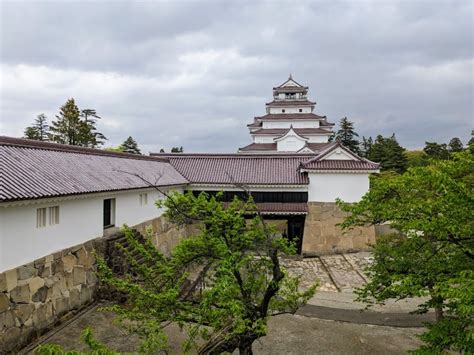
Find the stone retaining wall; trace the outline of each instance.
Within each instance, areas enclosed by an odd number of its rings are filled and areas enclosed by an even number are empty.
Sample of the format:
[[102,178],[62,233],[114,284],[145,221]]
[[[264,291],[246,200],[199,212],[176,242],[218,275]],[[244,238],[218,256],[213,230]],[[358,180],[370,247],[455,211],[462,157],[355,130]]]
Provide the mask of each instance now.
[[[55,253],[8,271],[0,273],[0,354],[17,350],[55,325],[69,312],[82,308],[95,299],[98,288],[97,268],[94,254],[105,256],[107,250],[114,250],[106,247],[117,239],[118,228],[108,232],[106,237],[98,238],[87,242]],[[183,239],[197,232],[197,226],[178,228],[174,225],[166,221],[163,216],[132,227],[144,235],[147,226],[152,229],[154,244],[163,252],[167,254]]]
[[341,223],[346,215],[335,203],[308,202],[308,213],[306,217],[305,222],[302,250],[303,255],[309,256],[314,255],[333,253],[352,252],[364,250],[368,250],[368,244],[375,244],[375,230],[373,226],[363,227],[357,227],[353,229],[343,231],[337,224]]
[[102,244],[100,240],[96,239],[55,253],[8,271],[0,273],[0,353],[16,350],[41,334],[57,323],[62,316],[71,311],[79,308],[92,301],[98,285],[98,280],[96,275],[95,258],[93,252],[100,249]]

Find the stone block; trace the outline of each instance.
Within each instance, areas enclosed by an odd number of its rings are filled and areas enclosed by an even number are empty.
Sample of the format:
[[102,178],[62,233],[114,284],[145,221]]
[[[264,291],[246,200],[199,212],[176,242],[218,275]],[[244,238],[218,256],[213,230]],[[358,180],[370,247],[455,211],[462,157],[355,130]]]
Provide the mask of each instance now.
[[47,278],[47,277],[51,276],[52,272],[52,268],[51,266],[47,266],[43,268],[39,274],[39,276],[43,278]]
[[42,278],[37,276],[29,280],[29,286],[31,294],[33,294],[39,289],[45,285],[45,280]]
[[38,272],[38,271],[34,266],[34,262],[21,266],[16,269],[17,270],[17,274],[18,280],[24,280],[37,276]]
[[4,273],[0,273],[0,292],[6,292],[7,290],[7,285],[6,274]]
[[42,258],[35,260],[34,263],[35,268],[37,268],[44,267],[45,263],[45,258]]
[[93,286],[97,284],[98,280],[97,274],[96,271],[87,271],[86,274],[86,284],[90,286]]
[[33,294],[32,295],[32,301],[35,302],[45,302],[47,299],[47,297],[49,289],[45,286],[44,286],[40,288]]
[[36,307],[32,304],[19,304],[18,306],[17,304],[13,312],[22,325],[29,319],[30,319]]
[[41,329],[46,327],[52,323],[54,322],[54,318],[52,308],[52,302],[47,302],[49,303],[40,304],[39,307],[34,310],[32,318],[33,318],[33,322],[34,326],[38,329]]
[[10,298],[12,302],[17,303],[29,303],[30,301],[30,291],[29,286],[30,285],[26,284],[24,285],[20,285],[14,288],[10,293]]
[[2,333],[0,338],[0,342],[2,349],[5,349],[5,352],[8,353],[12,351],[16,348],[18,344],[18,340],[21,335],[21,331],[20,328],[14,327],[10,328],[7,328],[5,332]]
[[64,266],[64,271],[67,272],[72,272],[73,269],[76,264],[77,266],[77,259],[74,255],[70,254],[68,254],[62,257],[62,261]]
[[83,284],[86,282],[86,275],[84,267],[80,266],[75,266],[73,270],[73,284],[74,286],[78,285]]
[[4,312],[10,308],[10,300],[6,293],[0,293],[0,313],[3,312]]
[[76,308],[80,306],[81,304],[80,293],[80,289],[74,288],[69,291],[69,299],[71,308]]
[[1,312],[0,313],[0,332],[2,328],[7,328],[16,326],[15,318],[14,314],[12,310],[7,311]]
[[56,316],[59,317],[68,312],[71,308],[69,300],[69,298],[58,298],[53,301],[53,311]]

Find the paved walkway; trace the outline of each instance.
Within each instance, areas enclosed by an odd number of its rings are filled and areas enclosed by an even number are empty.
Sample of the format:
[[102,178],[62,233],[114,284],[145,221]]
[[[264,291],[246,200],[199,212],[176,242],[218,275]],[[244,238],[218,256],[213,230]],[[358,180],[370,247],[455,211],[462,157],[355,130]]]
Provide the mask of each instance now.
[[[393,342],[393,353],[402,353],[418,344],[415,335],[424,322],[433,321],[434,317],[430,314],[420,315],[410,314],[423,299],[392,301],[382,306],[378,305],[366,310],[364,304],[355,301],[354,289],[368,283],[363,270],[371,260],[371,253],[362,253],[332,255],[302,259],[285,259],[281,261],[292,275],[302,275],[302,287],[308,287],[318,280],[319,286],[315,295],[309,300],[308,304],[300,309],[295,316],[276,317],[270,324],[274,332],[286,332],[287,337],[296,337],[293,346],[301,348],[301,341],[311,344],[310,334],[301,338],[302,328],[289,326],[292,321],[299,325],[308,322],[315,329],[325,329],[318,341],[318,346],[325,343],[330,338],[336,341],[335,334],[327,331],[333,326],[335,331],[349,334],[353,337],[358,334],[366,334],[358,340],[352,342],[352,346],[359,346],[365,350],[369,344],[376,344],[373,334],[398,334],[399,340]],[[77,348],[84,345],[77,340],[81,330],[89,323],[106,343],[118,345],[123,352],[135,348],[138,342],[125,334],[123,330],[110,323],[113,315],[97,312],[94,307],[83,312],[70,322],[54,330],[40,339],[39,343],[53,342]],[[185,337],[178,331],[173,329],[170,339],[175,343],[172,348],[179,349],[177,344]],[[388,340],[384,340],[378,348],[374,348],[374,353],[381,353]],[[324,324],[329,320],[343,322],[348,325],[332,325]],[[336,343],[327,344],[327,350],[337,349],[340,344]],[[407,348],[399,348],[399,341],[406,342]],[[278,340],[270,332],[271,344]],[[290,351],[286,353],[306,353],[306,349],[300,351]],[[341,349],[341,353],[360,353],[349,351]],[[280,348],[271,348],[276,354]],[[344,336],[340,335],[339,343],[344,340]],[[404,332],[400,328],[413,328]],[[371,331],[363,327],[374,327]],[[259,353],[265,353],[263,347]],[[31,351],[31,346],[24,353]],[[333,353],[331,350],[323,353]],[[285,323],[280,322],[285,318]]]

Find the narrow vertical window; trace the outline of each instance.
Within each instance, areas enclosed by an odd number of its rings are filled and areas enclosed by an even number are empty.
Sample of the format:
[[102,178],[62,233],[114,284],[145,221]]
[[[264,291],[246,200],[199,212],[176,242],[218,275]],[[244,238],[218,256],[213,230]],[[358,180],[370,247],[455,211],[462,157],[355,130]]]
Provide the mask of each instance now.
[[46,208],[38,208],[37,211],[37,222],[36,226],[37,228],[41,228],[46,226]]
[[115,199],[105,199],[103,202],[103,225],[104,229],[112,227],[115,225]]
[[142,193],[144,194],[140,194],[140,205],[147,205],[148,201],[148,194],[146,193]]
[[48,207],[49,217],[49,225],[54,225],[59,224],[59,206]]

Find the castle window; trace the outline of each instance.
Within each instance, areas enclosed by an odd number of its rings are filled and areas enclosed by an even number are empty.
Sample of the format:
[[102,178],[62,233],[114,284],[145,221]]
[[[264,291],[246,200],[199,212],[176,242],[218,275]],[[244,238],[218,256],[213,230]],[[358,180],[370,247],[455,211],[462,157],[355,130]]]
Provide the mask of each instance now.
[[59,206],[48,207],[49,217],[49,225],[54,225],[59,224]]
[[282,109],[282,113],[285,113],[285,109]]
[[300,107],[299,112],[303,112],[303,111]]
[[143,206],[143,205],[147,205],[148,201],[148,195],[147,193],[143,193],[141,194],[140,195],[140,205]]
[[47,211],[46,208],[38,208],[37,211],[37,223],[36,227],[39,228],[45,227],[46,225],[46,215]]

